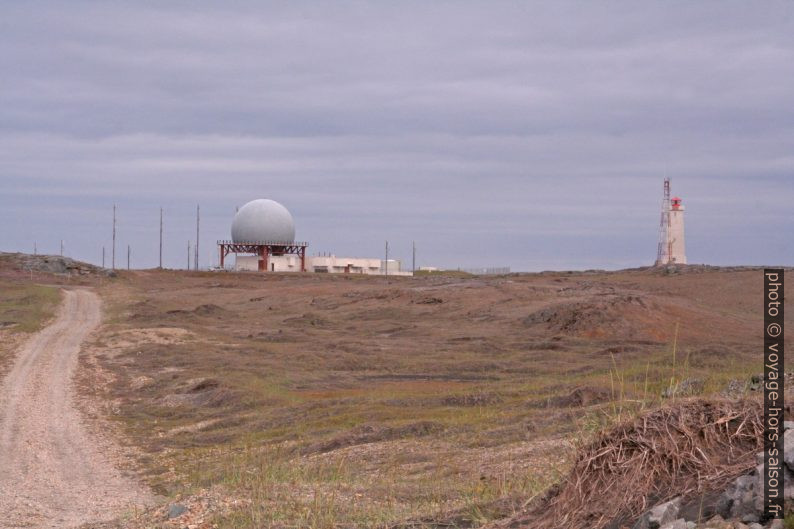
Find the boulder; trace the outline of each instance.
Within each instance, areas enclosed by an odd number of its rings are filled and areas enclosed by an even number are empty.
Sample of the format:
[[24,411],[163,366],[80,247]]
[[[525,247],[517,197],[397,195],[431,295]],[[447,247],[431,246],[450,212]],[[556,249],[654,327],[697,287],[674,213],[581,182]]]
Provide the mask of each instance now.
[[167,513],[167,519],[173,519],[178,517],[185,513],[188,509],[184,505],[176,503],[169,506]]
[[681,504],[681,498],[679,497],[655,506],[645,513],[635,524],[633,529],[658,529],[677,520]]
[[688,523],[683,518],[679,518],[662,526],[660,529],[689,529]]

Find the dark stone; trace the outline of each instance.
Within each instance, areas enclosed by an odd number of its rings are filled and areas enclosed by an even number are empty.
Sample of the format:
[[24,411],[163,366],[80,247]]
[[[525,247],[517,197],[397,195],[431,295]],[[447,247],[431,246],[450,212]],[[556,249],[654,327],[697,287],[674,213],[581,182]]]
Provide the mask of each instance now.
[[677,516],[686,520],[704,520],[712,518],[714,515],[719,514],[724,517],[729,510],[730,506],[726,508],[721,504],[723,496],[721,491],[711,491],[698,496],[690,497],[681,505]]
[[168,519],[172,519],[176,518],[185,513],[189,509],[183,505],[179,503],[170,505],[168,511],[167,515]]
[[632,529],[658,529],[664,525],[672,522],[679,518],[679,512],[681,504],[681,498],[674,498],[673,500],[657,505],[645,513],[634,525]]

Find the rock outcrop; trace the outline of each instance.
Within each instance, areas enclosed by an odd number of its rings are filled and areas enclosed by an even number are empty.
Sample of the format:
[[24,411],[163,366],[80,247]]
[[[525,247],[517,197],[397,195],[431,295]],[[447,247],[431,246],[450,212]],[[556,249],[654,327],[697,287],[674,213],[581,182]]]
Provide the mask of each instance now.
[[[770,520],[765,518],[763,504],[763,453],[758,453],[757,458],[757,466],[749,473],[738,477],[720,493],[706,495],[695,498],[677,498],[657,505],[645,512],[634,525],[632,529],[770,529],[783,528],[782,520]],[[784,440],[784,499],[786,506],[786,512],[790,512],[794,503],[794,422],[786,422]]]

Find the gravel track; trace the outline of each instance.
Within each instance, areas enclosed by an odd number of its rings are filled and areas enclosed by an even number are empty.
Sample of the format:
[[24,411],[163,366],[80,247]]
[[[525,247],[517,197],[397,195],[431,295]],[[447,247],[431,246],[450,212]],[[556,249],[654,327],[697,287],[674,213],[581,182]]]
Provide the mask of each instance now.
[[133,479],[125,476],[112,464],[112,457],[120,452],[118,448],[89,431],[76,405],[73,379],[81,343],[101,322],[101,303],[96,294],[87,290],[67,290],[55,321],[32,337],[21,346],[12,369],[0,386],[0,528],[63,528],[110,519],[133,507],[147,504],[150,496],[147,490]]

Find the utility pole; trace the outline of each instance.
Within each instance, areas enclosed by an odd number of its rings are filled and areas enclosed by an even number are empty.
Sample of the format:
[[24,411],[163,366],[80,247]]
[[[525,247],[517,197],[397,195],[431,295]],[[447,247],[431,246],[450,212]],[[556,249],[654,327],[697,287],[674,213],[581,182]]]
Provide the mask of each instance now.
[[60,240],[60,256],[63,256],[64,241],[62,240]]
[[191,243],[192,242],[188,241],[187,246],[187,269],[189,272],[190,268],[190,259],[191,247]]
[[389,245],[388,241],[386,241],[385,248],[385,262],[384,260],[385,275],[388,276],[389,255]]
[[199,268],[199,230],[200,214],[199,205],[197,205],[196,216],[196,235],[195,252],[194,267],[197,272]]
[[102,268],[105,268],[105,248],[103,245],[102,250]]
[[160,211],[160,224],[159,247],[159,268],[162,269],[162,261],[163,239],[163,209],[161,206]]
[[116,206],[114,203],[113,208],[113,216],[112,247],[112,269],[115,270],[115,260],[116,238]]
[[127,270],[130,270],[130,245],[128,245],[127,252]]
[[415,241],[412,241],[412,273],[414,273],[416,268],[416,248]]

